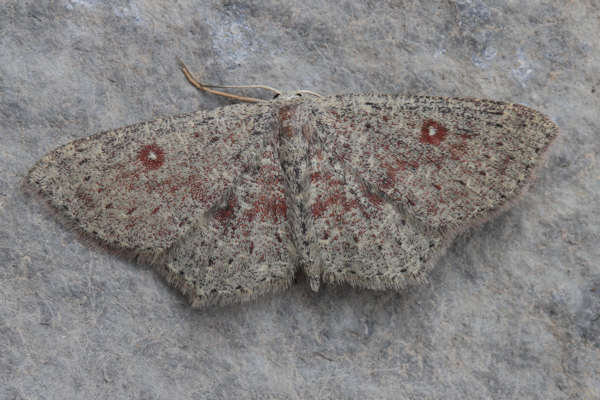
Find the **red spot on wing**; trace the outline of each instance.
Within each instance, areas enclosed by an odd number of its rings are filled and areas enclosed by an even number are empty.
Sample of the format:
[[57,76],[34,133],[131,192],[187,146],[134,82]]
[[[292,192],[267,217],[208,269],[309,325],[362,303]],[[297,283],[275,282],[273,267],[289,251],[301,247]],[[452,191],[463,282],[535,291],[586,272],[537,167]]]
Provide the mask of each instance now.
[[343,224],[345,220],[344,216],[349,216],[352,210],[358,210],[359,204],[357,200],[353,199],[348,199],[343,190],[344,182],[341,181],[328,174],[327,180],[324,185],[327,189],[328,195],[318,195],[311,207],[312,214],[315,219],[324,218],[329,218],[339,224]]
[[367,199],[371,204],[377,208],[381,208],[383,203],[383,199],[375,194],[374,194],[367,190],[364,190],[365,195]]
[[311,173],[310,178],[313,183],[322,179],[321,174],[320,172],[313,172],[315,173]]
[[387,162],[383,162],[382,166],[385,170],[386,175],[381,184],[381,189],[389,189],[393,187],[396,183],[398,178],[397,176],[400,171],[404,171],[409,166],[416,168],[418,167],[418,163],[414,162],[411,163],[400,159],[395,159],[393,164]]
[[468,156],[468,147],[464,140],[460,143],[451,144],[449,149],[450,157],[453,160],[457,161],[463,159],[464,156]]
[[[274,152],[265,150],[262,155],[265,162],[260,168],[259,172],[254,178],[250,178],[250,182],[257,185],[260,189],[250,195],[253,196],[251,208],[244,211],[244,220],[251,224],[258,216],[263,223],[267,219],[274,223],[279,223],[285,221],[287,217],[287,206],[282,181],[281,171],[275,160]],[[249,197],[245,202],[250,202]]]
[[224,208],[218,210],[215,214],[215,219],[216,219],[223,224],[225,224],[228,220],[234,216],[235,206],[236,208],[237,202],[234,196],[228,202],[227,206]]
[[294,109],[292,106],[290,106],[279,108],[279,117],[281,125],[281,131],[282,135],[288,137],[292,137],[294,133],[290,121],[294,113]]
[[326,210],[329,204],[333,203],[336,201],[332,201],[333,197],[331,197],[326,201],[323,200],[322,196],[319,195],[315,202],[311,207],[312,213],[315,218],[321,218]]
[[149,170],[155,170],[161,167],[165,160],[165,154],[163,150],[159,146],[154,144],[144,146],[139,152],[138,155],[138,160]]
[[253,204],[253,209],[248,215],[249,220],[253,220],[255,215],[261,215],[263,222],[265,218],[269,218],[274,222],[278,223],[281,217],[284,221],[287,216],[287,205],[285,200],[283,197],[276,195],[271,196],[261,195]]
[[447,129],[441,124],[435,120],[429,119],[424,122],[421,129],[421,134],[420,141],[427,144],[438,145],[444,140],[447,133]]
[[212,200],[211,197],[201,176],[191,175],[188,179],[187,185],[189,188],[192,199],[203,204],[209,204],[209,201]]

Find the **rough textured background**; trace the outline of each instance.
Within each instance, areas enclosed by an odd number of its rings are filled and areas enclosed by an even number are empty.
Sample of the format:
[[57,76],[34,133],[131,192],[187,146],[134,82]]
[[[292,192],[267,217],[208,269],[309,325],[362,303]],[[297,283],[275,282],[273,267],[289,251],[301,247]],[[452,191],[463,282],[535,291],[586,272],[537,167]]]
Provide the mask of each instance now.
[[[131,0],[126,2],[90,0],[33,1],[4,0],[0,8],[0,399],[127,398],[151,399],[234,398],[481,398],[600,399],[600,149],[600,7],[597,1],[488,1],[474,0],[431,2],[385,1],[190,1]],[[286,293],[238,306],[195,312],[152,271],[87,245],[21,191],[21,180],[36,160],[60,144],[103,130],[166,115],[226,105],[229,101],[196,92],[177,70],[176,55],[208,81],[226,83],[264,83],[283,89],[306,88],[324,93],[379,92],[483,97],[522,103],[547,113],[563,130],[536,184],[517,206],[499,218],[460,237],[434,270],[430,284],[399,293],[352,290],[348,287],[329,287],[314,295],[303,278]]]

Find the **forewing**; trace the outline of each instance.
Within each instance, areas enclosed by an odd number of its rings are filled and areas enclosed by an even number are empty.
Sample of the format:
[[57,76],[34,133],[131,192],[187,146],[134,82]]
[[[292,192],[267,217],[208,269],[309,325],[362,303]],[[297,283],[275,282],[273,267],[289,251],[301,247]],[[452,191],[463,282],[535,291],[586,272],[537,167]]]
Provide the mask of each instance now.
[[382,194],[393,202],[409,216],[414,217],[424,230],[449,234],[465,228],[474,222],[486,219],[517,196],[529,181],[545,150],[558,132],[556,125],[539,112],[521,105],[474,99],[452,99],[436,97],[338,96],[316,103],[317,129],[323,148],[337,159],[354,170],[374,191]]
[[270,106],[250,105],[236,105],[209,112],[201,112],[145,122],[98,134],[72,142],[53,151],[40,160],[30,172],[28,179],[31,184],[38,187],[54,206],[60,210],[82,230],[113,248],[130,249],[139,255],[160,255],[178,239],[186,234],[207,212],[220,203],[235,181],[252,162],[253,153],[245,151],[259,140],[262,134],[271,134],[275,123]]
[[541,114],[524,106],[490,101],[419,97],[371,96],[338,96],[316,100],[307,106],[307,119],[313,145],[306,215],[310,247],[309,252],[311,261],[317,264],[321,278],[327,281],[342,281],[368,288],[397,288],[412,280],[420,280],[456,234],[475,222],[486,220],[516,197],[527,184],[543,153],[557,133],[557,127]]
[[170,282],[180,289],[194,306],[205,306],[211,304],[223,304],[247,300],[267,292],[278,291],[288,286],[293,279],[296,263],[288,219],[288,201],[285,191],[284,180],[277,152],[278,144],[276,135],[263,136],[264,143],[257,142],[246,151],[255,156],[236,180],[222,202],[169,250],[166,262],[160,269]]

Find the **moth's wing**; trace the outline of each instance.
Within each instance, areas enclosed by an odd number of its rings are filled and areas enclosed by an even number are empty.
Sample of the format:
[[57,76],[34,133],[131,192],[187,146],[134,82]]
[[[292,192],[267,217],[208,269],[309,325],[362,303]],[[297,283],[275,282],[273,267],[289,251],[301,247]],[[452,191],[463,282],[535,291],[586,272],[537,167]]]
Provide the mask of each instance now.
[[438,233],[426,233],[407,215],[399,211],[398,207],[364,182],[349,165],[333,157],[316,157],[311,159],[310,174],[310,188],[307,198],[306,223],[308,250],[310,265],[305,268],[314,291],[318,289],[319,280],[331,283],[343,281],[353,285],[373,289],[402,288],[410,281],[422,281],[426,266],[433,262],[435,253],[443,241],[442,235]]
[[[274,275],[288,281],[292,279],[294,267],[284,243],[271,247],[272,241],[286,240],[287,223],[282,215],[277,214],[278,222],[272,226],[264,222],[262,210],[257,211],[254,219],[248,219],[245,227],[231,226],[237,236],[225,231],[220,233],[213,228],[232,214],[223,206],[235,196],[240,196],[237,205],[243,212],[262,199],[262,189],[272,198],[283,192],[280,177],[281,172],[273,162],[273,142],[276,138],[277,123],[270,105],[236,105],[209,112],[202,112],[146,122],[102,133],[70,143],[50,153],[37,163],[29,174],[29,182],[36,187],[79,228],[111,248],[129,250],[146,261],[151,261],[175,285],[193,299],[188,279],[204,270],[227,282],[237,276],[242,281],[250,270],[259,279],[269,276],[270,263],[276,265]],[[188,249],[205,239],[211,242],[213,258],[172,256],[205,248]],[[250,246],[251,235],[256,235],[249,255],[236,250]],[[202,292],[202,280],[191,280],[197,291]],[[243,241],[239,234],[248,234],[247,241]]]
[[[399,287],[410,277],[420,277],[455,235],[475,223],[487,220],[517,197],[527,185],[544,152],[558,133],[557,126],[541,113],[521,105],[474,99],[451,99],[435,97],[355,96],[327,97],[311,103],[311,113],[314,117],[314,135],[322,153],[322,161],[315,161],[312,173],[335,177],[328,180],[319,179],[311,184],[314,188],[309,207],[325,210],[309,214],[317,237],[328,236],[320,244],[323,277],[328,280],[347,281],[366,287]],[[348,204],[362,206],[370,204],[376,208],[375,213],[356,213],[356,219],[350,223],[338,224],[339,217],[349,215],[338,200],[322,201],[337,190],[346,193]],[[409,246],[405,245],[407,238],[414,238]],[[340,234],[331,234],[334,226]],[[338,179],[344,170],[345,179]]]
[[267,140],[261,148],[252,149],[257,159],[239,177],[221,203],[214,209],[187,235],[177,242],[169,252],[166,262],[161,268],[162,273],[181,290],[195,307],[202,307],[211,304],[223,304],[248,300],[264,293],[284,289],[291,283],[296,267],[295,250],[288,220],[288,198],[283,184],[284,180],[277,154],[277,138],[273,135],[271,140]]

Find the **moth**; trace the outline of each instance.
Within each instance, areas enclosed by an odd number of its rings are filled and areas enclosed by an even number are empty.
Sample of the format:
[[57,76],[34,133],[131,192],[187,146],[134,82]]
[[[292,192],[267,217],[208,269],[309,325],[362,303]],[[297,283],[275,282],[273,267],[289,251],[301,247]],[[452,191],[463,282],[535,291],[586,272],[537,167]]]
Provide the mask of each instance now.
[[[298,95],[157,119],[99,133],[67,144],[47,154],[31,170],[26,180],[80,230],[109,248],[130,253],[141,262],[149,263],[196,307],[242,301],[288,288],[298,270],[303,271],[316,292],[323,283],[344,283],[368,289],[401,289],[412,282],[421,282],[457,234],[498,214],[516,199],[530,183],[558,129],[551,120],[539,112],[522,105],[478,99],[376,94],[322,96]],[[198,83],[203,90],[217,92]]]

